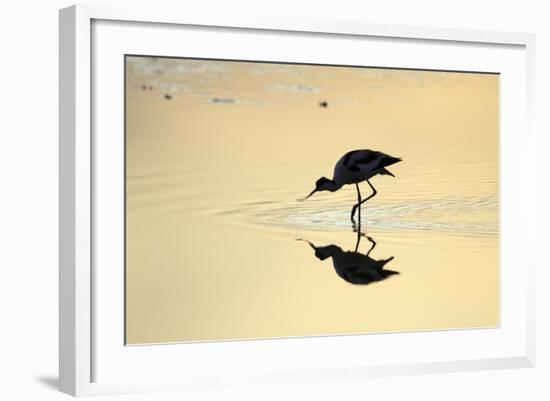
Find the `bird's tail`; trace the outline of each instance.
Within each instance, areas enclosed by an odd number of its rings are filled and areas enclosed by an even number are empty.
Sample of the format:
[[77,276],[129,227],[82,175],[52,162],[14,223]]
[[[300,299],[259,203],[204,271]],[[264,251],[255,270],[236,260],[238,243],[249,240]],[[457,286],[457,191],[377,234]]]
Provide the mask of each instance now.
[[403,160],[402,159],[397,157],[390,156],[386,156],[378,163],[379,174],[384,175],[389,175],[393,177],[395,177],[392,173],[385,168],[389,166],[399,162]]
[[383,159],[383,165],[385,166],[389,166],[399,162],[403,160],[402,159],[397,157],[389,156],[387,156],[387,157]]
[[382,168],[379,173],[379,174],[384,175],[389,175],[393,177],[395,177],[393,173],[392,173],[388,170],[384,168]]

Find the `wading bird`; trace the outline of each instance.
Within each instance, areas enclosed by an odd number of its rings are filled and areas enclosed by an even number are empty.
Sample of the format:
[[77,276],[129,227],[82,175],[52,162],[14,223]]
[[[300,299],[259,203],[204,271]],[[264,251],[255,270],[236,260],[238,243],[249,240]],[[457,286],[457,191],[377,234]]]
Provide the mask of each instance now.
[[[296,240],[307,242],[315,252],[315,256],[322,261],[328,258],[332,258],[333,266],[335,271],[339,277],[352,284],[366,285],[370,283],[382,281],[393,275],[400,274],[396,271],[390,270],[384,268],[387,263],[393,260],[393,256],[386,259],[377,260],[370,257],[370,254],[376,245],[376,242],[370,237],[358,232],[358,238],[355,251],[345,251],[337,245],[317,246],[309,241],[300,238]],[[358,251],[360,236],[364,236],[371,242],[371,247],[367,253],[363,254]]]
[[[298,201],[303,201],[312,196],[315,192],[322,191],[327,191],[334,192],[340,189],[343,185],[352,184],[356,185],[358,200],[354,205],[351,212],[351,220],[355,222],[354,218],[356,210],[362,204],[376,195],[377,191],[368,180],[377,174],[395,176],[385,168],[401,161],[401,158],[394,157],[378,151],[365,149],[363,150],[354,150],[346,153],[336,164],[333,175],[333,179],[322,177],[316,181],[315,188],[312,192]],[[372,194],[362,200],[359,183],[366,181],[372,190]],[[359,210],[359,222],[361,215]]]

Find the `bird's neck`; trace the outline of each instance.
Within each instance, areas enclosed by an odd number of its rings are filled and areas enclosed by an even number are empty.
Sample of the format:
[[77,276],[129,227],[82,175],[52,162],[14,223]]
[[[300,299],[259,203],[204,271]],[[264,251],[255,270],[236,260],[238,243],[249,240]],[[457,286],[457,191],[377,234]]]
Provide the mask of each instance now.
[[340,184],[333,180],[329,181],[325,184],[325,187],[328,191],[333,192],[339,190],[342,186],[342,184]]

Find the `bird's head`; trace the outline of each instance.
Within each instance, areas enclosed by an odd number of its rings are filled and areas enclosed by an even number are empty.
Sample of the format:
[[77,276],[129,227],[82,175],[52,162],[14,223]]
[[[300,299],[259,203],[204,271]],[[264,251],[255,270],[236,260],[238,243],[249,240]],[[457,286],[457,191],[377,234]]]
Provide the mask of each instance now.
[[340,188],[334,181],[325,177],[321,177],[316,181],[315,185],[315,189],[312,191],[306,196],[303,198],[297,200],[302,201],[304,201],[311,197],[313,194],[319,191],[331,191],[331,192],[335,191]]

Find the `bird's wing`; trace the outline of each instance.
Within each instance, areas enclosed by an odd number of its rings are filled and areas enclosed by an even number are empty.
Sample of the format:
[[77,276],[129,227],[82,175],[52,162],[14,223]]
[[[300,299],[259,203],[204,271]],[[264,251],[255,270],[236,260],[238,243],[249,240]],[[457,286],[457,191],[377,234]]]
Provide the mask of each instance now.
[[380,152],[371,150],[354,150],[356,151],[351,151],[345,154],[342,159],[342,163],[344,167],[351,171],[355,171],[356,172],[368,170],[373,170],[379,166],[384,154]]

